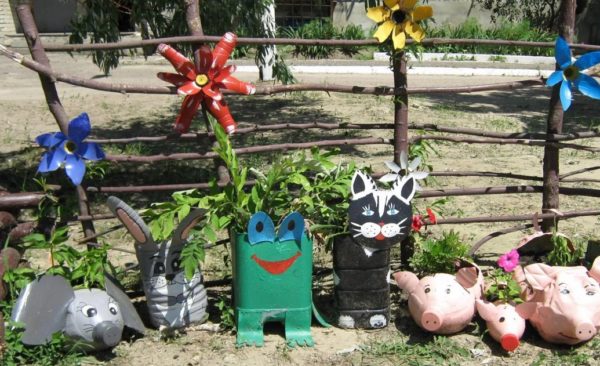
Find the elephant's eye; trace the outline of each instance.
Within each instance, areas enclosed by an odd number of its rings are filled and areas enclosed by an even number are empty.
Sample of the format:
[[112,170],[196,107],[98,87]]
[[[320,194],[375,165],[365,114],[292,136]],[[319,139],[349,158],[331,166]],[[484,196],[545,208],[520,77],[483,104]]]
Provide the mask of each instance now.
[[97,309],[89,305],[86,305],[81,308],[81,311],[85,316],[90,318],[96,316],[97,314]]
[[109,306],[109,310],[112,315],[116,315],[118,314],[118,310],[117,305],[113,303],[109,303],[108,308]]

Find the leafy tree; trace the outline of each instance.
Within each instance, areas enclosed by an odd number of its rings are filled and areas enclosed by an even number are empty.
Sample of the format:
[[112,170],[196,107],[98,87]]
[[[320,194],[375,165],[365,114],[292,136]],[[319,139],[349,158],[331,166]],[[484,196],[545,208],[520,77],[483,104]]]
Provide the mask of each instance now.
[[[561,0],[473,0],[482,5],[483,9],[492,10],[492,21],[495,22],[501,18],[511,21],[529,21],[532,26],[549,31],[556,30]],[[588,4],[588,0],[577,0],[577,14],[582,13]]]
[[[92,42],[115,42],[121,39],[119,23],[128,18],[134,27],[140,30],[143,39],[158,38],[185,35],[189,34],[185,19],[185,1],[159,0],[112,0],[108,1],[80,0],[80,6],[84,9],[72,23],[73,31],[70,39],[70,43],[82,43],[88,36]],[[229,31],[234,32],[240,36],[268,37],[273,35],[267,34],[261,20],[268,7],[273,4],[273,0],[201,0],[200,5],[201,22],[205,34],[214,35],[221,35]],[[107,74],[119,65],[119,59],[125,54],[120,50],[111,50],[105,51],[99,50],[93,52],[93,62],[97,65]],[[191,55],[191,45],[181,45],[180,49]],[[238,56],[249,49],[243,47],[237,47],[236,52]],[[154,52],[153,48],[145,50],[145,55]]]

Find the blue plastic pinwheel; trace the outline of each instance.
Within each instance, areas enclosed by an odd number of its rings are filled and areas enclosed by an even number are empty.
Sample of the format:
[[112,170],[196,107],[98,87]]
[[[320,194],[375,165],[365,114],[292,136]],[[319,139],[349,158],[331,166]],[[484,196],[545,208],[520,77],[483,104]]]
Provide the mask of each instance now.
[[90,120],[86,112],[71,120],[68,127],[68,136],[60,132],[42,134],[36,138],[36,142],[47,150],[43,155],[37,171],[43,173],[57,170],[57,169],[64,166],[67,176],[74,185],[79,185],[84,177],[86,168],[85,160],[91,160],[95,161],[104,159],[105,155],[98,144],[91,142],[85,142],[83,141],[89,134],[91,130]]
[[554,86],[559,83],[562,83],[560,87],[560,99],[564,112],[570,107],[572,99],[572,89],[575,88],[585,95],[595,99],[600,99],[600,86],[595,79],[583,73],[583,71],[599,63],[600,63],[600,51],[591,52],[582,56],[573,63],[571,60],[571,51],[567,43],[562,37],[558,37],[555,44],[555,59],[560,69],[551,74],[546,83],[547,86]]

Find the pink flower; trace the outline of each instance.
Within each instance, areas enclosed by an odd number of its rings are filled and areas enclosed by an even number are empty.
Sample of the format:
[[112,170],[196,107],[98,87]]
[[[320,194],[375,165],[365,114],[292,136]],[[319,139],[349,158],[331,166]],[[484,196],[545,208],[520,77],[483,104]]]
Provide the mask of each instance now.
[[500,267],[504,269],[504,271],[508,272],[512,272],[519,264],[519,255],[516,249],[512,249],[512,250],[505,254],[501,255],[497,262]]

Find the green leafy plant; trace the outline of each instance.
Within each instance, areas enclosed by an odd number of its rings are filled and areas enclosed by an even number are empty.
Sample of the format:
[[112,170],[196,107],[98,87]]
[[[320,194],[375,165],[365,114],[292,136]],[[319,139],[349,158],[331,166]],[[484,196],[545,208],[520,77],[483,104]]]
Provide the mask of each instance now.
[[235,329],[235,313],[231,303],[231,299],[225,296],[221,296],[218,301],[216,305],[220,312],[220,327],[225,330]]
[[105,245],[80,251],[74,248],[66,242],[69,238],[68,227],[67,226],[54,229],[49,238],[42,234],[38,233],[31,234],[25,237],[22,245],[24,249],[43,250],[49,250],[50,266],[46,272],[52,274],[63,276],[75,286],[80,285],[86,288],[97,286],[104,287],[104,276],[105,272],[114,273],[114,269],[108,260],[107,253],[109,246]]
[[578,242],[575,243],[574,248],[570,248],[569,241],[564,235],[558,235],[555,229],[551,238],[553,246],[553,250],[548,253],[546,257],[546,261],[549,265],[560,266],[580,265],[584,256],[584,251],[582,243]]
[[442,233],[442,237],[439,239],[428,237],[421,241],[417,241],[415,253],[410,261],[411,267],[417,272],[422,274],[443,273],[454,273],[457,260],[470,260],[468,253],[469,248],[461,239],[458,233],[451,231]]
[[485,292],[486,299],[491,302],[499,301],[505,303],[513,303],[517,304],[522,302],[520,295],[521,289],[517,281],[513,279],[512,274],[501,269],[497,268],[487,273],[485,277],[485,282],[490,285]]
[[[211,188],[208,194],[194,190],[173,193],[173,202],[157,203],[143,213],[150,218],[150,229],[154,238],[158,240],[163,240],[169,237],[173,231],[175,218],[182,219],[192,207],[200,207],[206,210],[206,218],[197,234],[197,241],[188,244],[182,253],[182,261],[187,274],[191,275],[195,269],[199,260],[204,258],[203,243],[214,243],[217,239],[217,233],[223,231],[244,232],[251,215],[259,211],[264,211],[276,220],[293,211],[299,211],[310,224],[309,230],[317,238],[317,242],[329,246],[334,236],[346,231],[347,211],[350,182],[355,169],[353,164],[342,166],[331,161],[338,151],[322,152],[317,149],[312,149],[310,154],[303,152],[287,156],[278,157],[265,172],[258,169],[242,166],[228,137],[218,124],[213,123],[217,144],[214,150],[224,162],[228,169],[231,180],[226,186],[220,187],[214,179],[210,184]],[[250,176],[254,177],[254,183],[251,187],[247,184]]]

